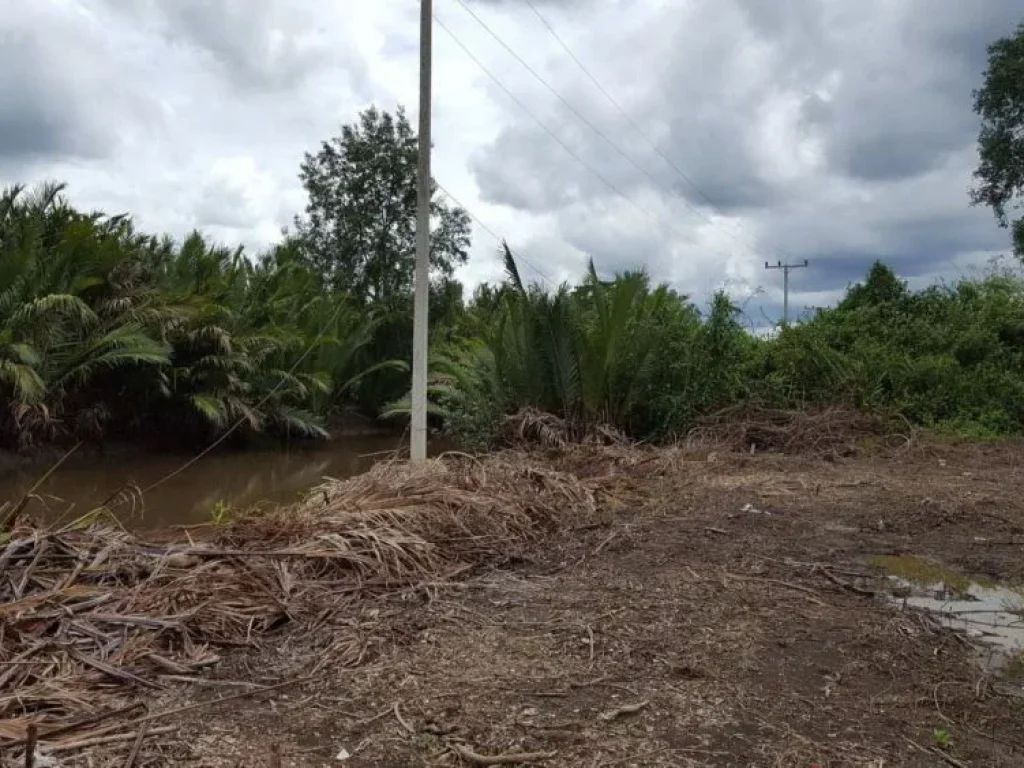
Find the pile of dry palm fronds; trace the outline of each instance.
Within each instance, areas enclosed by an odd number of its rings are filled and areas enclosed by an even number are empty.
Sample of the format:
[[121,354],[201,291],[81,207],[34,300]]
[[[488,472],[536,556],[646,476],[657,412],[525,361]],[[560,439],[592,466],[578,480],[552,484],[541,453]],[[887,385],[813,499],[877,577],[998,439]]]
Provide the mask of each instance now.
[[576,422],[562,418],[554,414],[533,408],[527,407],[504,419],[497,440],[499,445],[516,447],[525,446],[537,446],[545,448],[564,448],[571,445],[626,445],[632,442],[625,434],[610,425]]
[[880,414],[842,407],[797,410],[768,408],[753,404],[742,404],[728,408],[706,417],[687,437],[687,443],[709,445],[732,451],[768,451],[793,454],[802,453],[844,455],[852,454],[864,446],[866,441],[874,439],[892,446],[905,444],[909,438],[908,424]]
[[16,754],[33,725],[43,753],[63,750],[116,729],[120,713],[137,704],[143,692],[161,687],[165,675],[180,680],[216,663],[221,647],[238,645],[286,621],[310,622],[369,592],[442,580],[482,562],[504,559],[547,531],[594,513],[600,494],[609,489],[613,478],[588,481],[542,468],[520,454],[502,454],[480,460],[453,454],[416,468],[404,463],[382,463],[365,475],[321,486],[300,506],[239,518],[202,543],[152,545],[113,525],[92,524],[44,531],[21,525],[0,542],[0,753]]

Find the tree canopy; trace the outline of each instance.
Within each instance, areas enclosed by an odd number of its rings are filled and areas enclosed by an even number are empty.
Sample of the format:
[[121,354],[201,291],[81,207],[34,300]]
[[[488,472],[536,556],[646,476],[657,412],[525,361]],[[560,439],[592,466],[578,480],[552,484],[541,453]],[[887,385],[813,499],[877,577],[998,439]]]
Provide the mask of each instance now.
[[[309,197],[304,217],[296,218],[296,225],[306,256],[334,290],[346,292],[358,302],[394,301],[410,294],[414,275],[417,188],[418,140],[401,106],[394,116],[373,106],[361,113],[357,122],[343,126],[340,135],[324,142],[315,154],[306,153],[299,175]],[[450,277],[456,267],[466,261],[470,242],[470,218],[465,211],[438,197],[436,183],[431,179],[432,193],[431,214],[433,219],[430,258],[434,281]]]
[[975,92],[974,110],[982,119],[979,141],[980,164],[975,173],[977,183],[971,193],[973,204],[984,204],[992,208],[1001,226],[1011,228],[1015,254],[1024,259],[1024,219],[1013,214],[1024,207],[1024,21],[1013,34],[997,41],[988,47],[989,58],[983,87]]

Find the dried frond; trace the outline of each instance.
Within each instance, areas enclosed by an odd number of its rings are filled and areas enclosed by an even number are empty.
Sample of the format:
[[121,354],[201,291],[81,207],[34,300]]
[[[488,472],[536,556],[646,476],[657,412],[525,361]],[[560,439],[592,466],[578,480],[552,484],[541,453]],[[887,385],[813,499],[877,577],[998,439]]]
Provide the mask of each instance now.
[[868,438],[880,439],[887,445],[905,444],[909,440],[910,427],[904,422],[875,413],[842,407],[796,410],[764,408],[750,403],[724,409],[704,419],[687,437],[685,442],[687,446],[712,445],[726,451],[768,451],[793,454],[800,453],[847,455],[856,452]]
[[600,498],[622,481],[612,472],[584,479],[537,464],[525,454],[505,453],[480,460],[454,453],[420,466],[397,462],[380,463],[366,474],[317,488],[299,506],[243,514],[203,543],[149,544],[97,513],[59,529],[42,530],[21,524],[0,547],[0,669],[0,752],[25,737],[29,722],[38,725],[40,745],[53,744],[46,734],[98,713],[113,711],[136,701],[143,691],[160,686],[161,674],[190,675],[218,661],[217,646],[240,644],[287,621],[312,624],[328,609],[341,614],[352,601],[372,593],[444,580],[484,562],[500,562],[519,554],[534,539],[594,515]]

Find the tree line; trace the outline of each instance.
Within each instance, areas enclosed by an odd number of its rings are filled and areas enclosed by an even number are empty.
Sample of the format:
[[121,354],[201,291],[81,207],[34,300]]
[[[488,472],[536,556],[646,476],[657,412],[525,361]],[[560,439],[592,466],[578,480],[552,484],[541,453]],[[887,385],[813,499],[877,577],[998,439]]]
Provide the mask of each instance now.
[[[79,211],[67,201],[62,185],[14,186],[0,193],[0,447],[24,450],[52,441],[125,439],[155,445],[208,443],[230,428],[239,443],[264,438],[324,438],[337,415],[353,409],[374,417],[402,418],[407,409],[412,316],[417,140],[403,110],[391,114],[372,107],[303,159],[299,175],[309,198],[306,209],[278,244],[255,256],[214,243],[195,232],[180,241],[140,232],[128,216]],[[558,415],[577,428],[606,423],[638,438],[663,439],[683,434],[709,412],[749,399],[786,407],[841,403],[898,412],[914,423],[982,436],[1024,433],[1024,280],[1012,270],[913,292],[880,262],[837,305],[767,337],[751,333],[727,295],[715,294],[706,312],[668,285],[654,285],[643,271],[601,279],[592,263],[578,284],[548,290],[522,281],[512,251],[503,249],[507,280],[479,286],[468,300],[453,273],[470,252],[470,216],[436,194],[432,196],[430,388],[432,423],[473,447],[488,447],[505,416],[527,406]],[[1024,25],[990,47],[984,86],[974,95],[980,121],[980,162],[972,202],[991,205],[999,223],[1011,229],[1020,256],[1022,224],[1012,217],[1024,198]]]

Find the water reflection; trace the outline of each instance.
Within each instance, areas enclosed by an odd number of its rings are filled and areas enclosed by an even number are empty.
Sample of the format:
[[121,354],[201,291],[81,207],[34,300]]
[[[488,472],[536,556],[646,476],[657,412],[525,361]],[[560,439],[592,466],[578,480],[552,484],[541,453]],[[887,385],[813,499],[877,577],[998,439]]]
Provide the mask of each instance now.
[[[342,478],[358,474],[406,443],[398,435],[345,437],[316,448],[214,453],[146,495],[141,508],[122,503],[118,511],[125,523],[140,530],[208,522],[214,505],[248,506],[262,502],[283,503],[294,501],[325,477]],[[30,510],[50,521],[61,515],[76,516],[87,512],[126,484],[146,487],[182,465],[191,455],[147,454],[121,451],[103,456],[72,456],[37,492],[41,499],[32,501]],[[39,463],[0,472],[0,502],[19,499],[48,468],[49,464]]]
[[978,660],[987,671],[1016,677],[1024,652],[1024,591],[1010,586],[978,581],[932,561],[907,555],[873,558],[870,563],[887,571],[888,590],[891,601],[902,606],[926,611],[934,616],[943,626],[963,633],[978,642],[977,649]]

